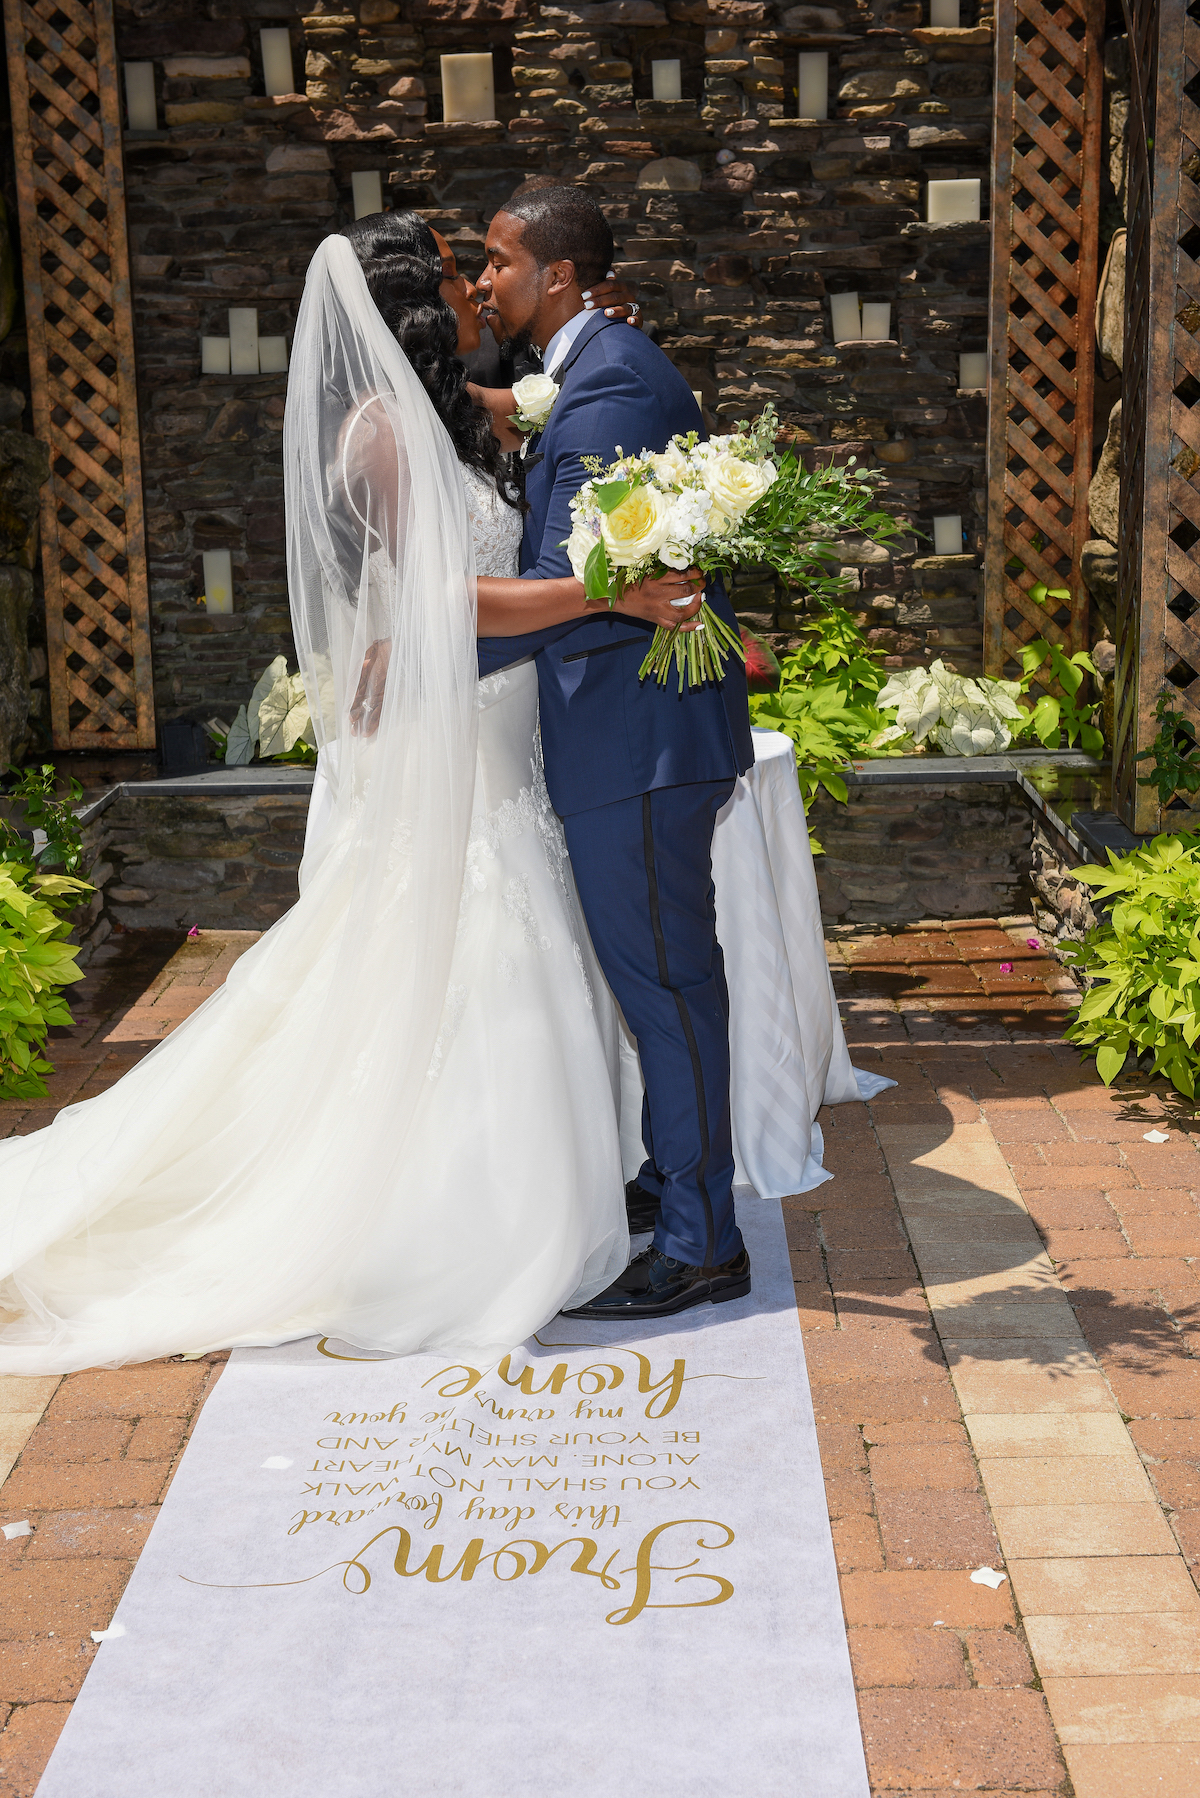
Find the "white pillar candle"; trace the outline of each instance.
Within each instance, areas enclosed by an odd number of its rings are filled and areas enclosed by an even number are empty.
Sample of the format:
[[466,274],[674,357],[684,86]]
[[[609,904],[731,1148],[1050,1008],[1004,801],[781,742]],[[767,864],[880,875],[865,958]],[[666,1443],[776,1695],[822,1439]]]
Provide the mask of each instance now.
[[828,52],[802,52],[798,59],[798,116],[802,119],[823,120],[829,117],[829,93]]
[[961,515],[946,515],[934,518],[934,554],[941,556],[956,556],[963,553],[963,537]]
[[233,613],[233,599],[231,553],[228,549],[216,549],[203,552],[203,561],[206,608],[210,613]]
[[981,182],[979,178],[929,181],[927,185],[927,222],[948,222],[979,221],[981,214]]
[[259,372],[263,374],[282,373],[287,372],[288,366],[287,340],[285,336],[272,336],[258,338]]
[[981,389],[986,387],[988,382],[989,362],[988,352],[961,352],[959,358],[959,388],[966,390]]
[[681,75],[681,64],[679,59],[653,60],[651,65],[652,79],[652,96],[655,101],[671,102],[682,100]]
[[858,293],[854,292],[830,295],[833,338],[835,343],[859,340],[862,336],[862,332]]
[[493,59],[491,52],[440,56],[444,122],[473,122],[495,119]]
[[201,373],[208,375],[229,375],[231,370],[230,351],[230,341],[229,337],[201,336]]
[[268,28],[260,31],[265,93],[269,96],[292,94],[296,92],[292,63],[290,34],[287,28]]
[[352,173],[352,193],[355,219],[383,212],[381,171],[375,170],[363,170]]
[[154,66],[152,62],[131,62],[125,64],[126,104],[128,129],[157,131],[158,125],[154,79]]
[[933,27],[958,29],[960,24],[960,0],[930,0],[929,24]]
[[864,302],[862,306],[862,317],[861,328],[863,340],[888,341],[891,337],[891,304],[887,302]]
[[257,374],[259,370],[259,358],[257,310],[250,308],[234,308],[229,310],[230,344],[230,372],[235,375],[242,374]]

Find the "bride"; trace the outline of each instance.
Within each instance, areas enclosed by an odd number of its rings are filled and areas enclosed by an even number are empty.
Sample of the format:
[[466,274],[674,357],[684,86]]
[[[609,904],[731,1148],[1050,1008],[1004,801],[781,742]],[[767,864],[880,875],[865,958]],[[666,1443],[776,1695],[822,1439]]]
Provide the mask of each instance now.
[[[578,583],[515,580],[521,521],[487,414],[473,406],[456,353],[478,343],[478,309],[427,226],[412,214],[405,232],[382,245],[370,220],[322,243],[309,270],[293,348],[284,441],[290,591],[297,648],[321,751],[322,801],[305,849],[299,901],[239,962],[205,1005],[105,1094],[62,1111],[48,1129],[0,1145],[0,1373],[44,1373],[321,1334],[392,1352],[435,1350],[495,1359],[563,1307],[587,1301],[626,1266],[628,1241],[617,1119],[619,1066],[615,1009],[592,952],[539,763],[535,671],[527,663],[476,679],[476,584],[490,634],[513,634],[584,611]],[[626,607],[655,622],[678,621],[682,576],[627,595]]]

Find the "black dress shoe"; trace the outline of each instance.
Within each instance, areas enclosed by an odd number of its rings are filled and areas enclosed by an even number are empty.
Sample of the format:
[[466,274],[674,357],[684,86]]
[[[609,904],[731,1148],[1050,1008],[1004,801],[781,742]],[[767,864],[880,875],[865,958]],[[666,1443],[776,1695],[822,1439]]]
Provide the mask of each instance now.
[[747,1295],[751,1289],[750,1257],[745,1249],[724,1264],[707,1268],[686,1264],[667,1256],[652,1245],[635,1256],[626,1270],[606,1289],[584,1305],[562,1313],[566,1316],[590,1319],[640,1319],[672,1314],[705,1302],[719,1303]]
[[636,1179],[625,1184],[625,1197],[629,1233],[634,1235],[652,1232],[656,1226],[661,1203],[661,1199],[641,1186]]

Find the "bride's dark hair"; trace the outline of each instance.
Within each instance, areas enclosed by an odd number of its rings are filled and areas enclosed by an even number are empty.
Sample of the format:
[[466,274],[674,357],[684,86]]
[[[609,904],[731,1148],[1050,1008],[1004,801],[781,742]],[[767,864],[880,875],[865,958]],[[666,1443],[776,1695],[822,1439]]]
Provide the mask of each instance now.
[[455,313],[441,295],[442,260],[429,225],[414,211],[372,214],[343,229],[362,267],[371,298],[420,379],[451,438],[460,461],[493,480],[502,498],[514,504],[505,458],[491,428],[490,415],[474,405],[467,390],[468,372],[456,353],[458,330]]

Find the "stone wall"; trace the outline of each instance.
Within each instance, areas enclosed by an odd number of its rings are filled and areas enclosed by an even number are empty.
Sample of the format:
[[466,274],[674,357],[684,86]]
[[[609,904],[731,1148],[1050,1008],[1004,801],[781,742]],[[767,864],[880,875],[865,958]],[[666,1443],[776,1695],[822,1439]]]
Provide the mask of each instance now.
[[[487,218],[521,181],[537,173],[588,185],[605,205],[619,243],[618,266],[634,281],[660,343],[704,396],[712,424],[722,426],[773,399],[804,453],[855,457],[885,471],[884,502],[929,535],[935,512],[962,513],[971,553],[952,566],[919,555],[930,546],[914,533],[891,558],[845,546],[865,624],[898,664],[941,652],[965,670],[979,668],[978,558],[984,530],[984,397],[957,391],[958,351],[986,347],[988,227],[922,224],[926,178],[979,175],[988,189],[992,70],[991,4],[964,0],[962,31],[927,30],[923,0],[792,7],[767,0],[608,0],[577,5],[518,0],[365,0],[287,19],[270,0],[116,0],[121,56],[156,62],[162,130],[125,140],[159,719],[227,714],[273,655],[289,652],[280,461],[284,379],[200,376],[200,334],[226,335],[229,305],[257,306],[261,334],[290,333],[308,261],[319,237],[349,221],[351,172],[378,167],[393,205],[415,205],[453,241],[468,272],[479,267]],[[499,120],[484,127],[441,122],[439,55],[486,46],[495,52]],[[832,344],[828,293],[849,289],[893,305],[893,343]],[[796,119],[796,57],[803,47],[829,51],[833,118],[817,125]],[[257,29],[290,22],[299,95],[264,98]],[[237,599],[231,617],[211,616],[199,605],[203,548],[232,548]],[[738,607],[760,627],[790,633],[798,618],[769,583],[744,581]],[[686,98],[675,104],[649,99],[652,58],[680,58]]]
[[76,939],[86,944],[85,958],[116,929],[159,928],[266,929],[294,904],[309,796],[306,787],[287,794],[246,797],[147,797],[134,788],[103,809],[84,829],[85,864],[97,889],[75,931]]
[[919,784],[850,784],[847,804],[839,804],[821,791],[808,807],[810,826],[826,852],[815,861],[823,919],[829,923],[903,923],[925,918],[986,917],[1027,910],[1032,820],[1029,808],[1015,784],[974,782],[938,784],[923,781]]

